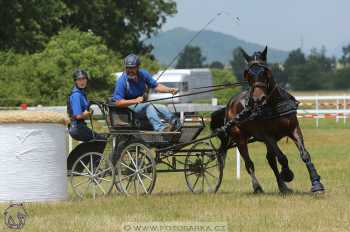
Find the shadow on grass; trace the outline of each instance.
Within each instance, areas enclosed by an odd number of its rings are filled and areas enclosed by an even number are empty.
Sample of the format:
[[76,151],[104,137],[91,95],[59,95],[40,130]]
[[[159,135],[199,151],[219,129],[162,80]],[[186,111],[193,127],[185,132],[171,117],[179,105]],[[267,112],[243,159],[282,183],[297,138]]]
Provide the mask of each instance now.
[[[325,193],[315,193],[303,191],[292,191],[294,192],[284,194],[277,191],[273,192],[269,192],[259,193],[258,194],[251,192],[225,191],[220,191],[220,190],[216,193],[194,193],[187,191],[163,192],[156,192],[149,195],[131,196],[127,196],[124,194],[114,192],[107,196],[99,197],[95,200],[100,201],[106,201],[111,200],[114,198],[122,199],[129,198],[141,198],[164,197],[175,197],[173,196],[179,197],[184,196],[191,197],[210,196],[214,198],[217,196],[225,196],[248,197],[263,197],[268,196],[284,198],[299,196],[309,197],[316,198],[324,198],[329,194]],[[70,197],[69,202],[78,202],[86,200],[93,200],[92,198],[78,199],[79,198]]]
[[149,196],[181,196],[192,195],[194,196],[199,195],[197,196],[204,195],[210,195],[214,196],[219,195],[217,196],[224,195],[233,195],[253,197],[270,196],[282,197],[297,196],[302,196],[319,197],[323,197],[327,195],[326,193],[315,193],[303,191],[294,191],[290,193],[285,193],[285,194],[275,191],[277,192],[266,192],[257,194],[252,192],[241,192],[223,191],[219,191],[216,193],[193,193],[186,191],[180,191],[176,192],[160,192],[154,193]]
[[328,195],[324,192],[320,193],[315,193],[307,191],[295,191],[288,193],[282,193],[275,191],[277,192],[266,192],[257,194],[252,192],[243,192],[239,193],[239,195],[244,196],[252,197],[271,196],[285,198],[297,196],[304,196],[316,198],[323,198]]

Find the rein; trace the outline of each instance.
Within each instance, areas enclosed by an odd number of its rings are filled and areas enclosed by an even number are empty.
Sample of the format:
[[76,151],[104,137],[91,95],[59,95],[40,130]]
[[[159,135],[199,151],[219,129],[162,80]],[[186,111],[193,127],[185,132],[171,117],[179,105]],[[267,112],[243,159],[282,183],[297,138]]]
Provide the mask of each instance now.
[[188,96],[211,92],[218,91],[233,87],[241,86],[242,84],[242,82],[236,82],[234,83],[224,84],[220,85],[216,85],[203,87],[193,88],[194,89],[201,89],[210,88],[212,89],[202,91],[198,91],[186,94],[174,96],[162,98],[155,99],[142,102],[142,103],[146,103],[158,101],[166,100],[183,97]]
[[[268,84],[264,82],[255,82],[253,86],[252,85],[252,89],[251,91],[252,93],[252,90],[256,87],[260,87],[268,89],[269,88],[269,84]],[[273,88],[266,96],[266,101],[267,103],[269,99],[270,99],[277,88],[277,84],[275,84]],[[251,95],[251,92],[250,94]]]
[[266,97],[266,102],[268,102],[268,101],[271,97],[274,92],[277,88],[277,84],[275,84],[275,85],[268,95]]

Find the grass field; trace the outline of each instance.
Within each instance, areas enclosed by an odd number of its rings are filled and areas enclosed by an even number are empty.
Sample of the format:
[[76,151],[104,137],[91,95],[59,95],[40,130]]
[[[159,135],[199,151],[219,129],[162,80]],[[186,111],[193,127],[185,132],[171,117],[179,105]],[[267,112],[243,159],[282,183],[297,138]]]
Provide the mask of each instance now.
[[[297,150],[292,142],[285,139],[280,142],[282,150],[288,155],[290,166],[295,175],[295,180],[288,185],[294,190],[294,194],[284,195],[279,194],[274,176],[265,158],[266,150],[262,144],[256,143],[250,145],[250,152],[256,168],[256,174],[266,193],[258,195],[253,195],[249,177],[243,168],[240,181],[235,178],[235,158],[234,151],[230,151],[224,174],[223,182],[218,193],[195,195],[187,191],[183,174],[159,174],[154,192],[151,196],[134,198],[121,196],[114,192],[111,196],[94,200],[90,199],[79,201],[71,194],[69,200],[65,202],[42,204],[25,204],[29,216],[23,231],[121,231],[121,223],[126,222],[149,222],[153,221],[178,222],[228,222],[229,231],[306,231],[328,232],[335,231],[350,231],[350,122],[335,124],[334,120],[320,120],[320,127],[316,130],[314,120],[304,118],[301,122],[307,147],[312,156],[315,165],[318,170],[326,189],[326,193],[321,195],[314,195],[310,193],[310,183],[306,167],[299,157]],[[1,224],[0,231],[13,231]],[[2,204],[1,208],[5,209],[7,205]]]

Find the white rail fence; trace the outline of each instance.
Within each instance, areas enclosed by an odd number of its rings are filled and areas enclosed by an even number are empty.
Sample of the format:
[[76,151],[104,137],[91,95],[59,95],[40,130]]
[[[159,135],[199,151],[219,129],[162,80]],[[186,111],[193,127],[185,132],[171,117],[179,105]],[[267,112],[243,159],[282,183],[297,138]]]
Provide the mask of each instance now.
[[350,95],[336,96],[323,96],[316,95],[312,96],[296,96],[297,100],[300,101],[298,112],[298,117],[309,118],[315,118],[316,127],[319,127],[319,120],[323,118],[334,118],[338,124],[341,118],[345,124],[350,114]]

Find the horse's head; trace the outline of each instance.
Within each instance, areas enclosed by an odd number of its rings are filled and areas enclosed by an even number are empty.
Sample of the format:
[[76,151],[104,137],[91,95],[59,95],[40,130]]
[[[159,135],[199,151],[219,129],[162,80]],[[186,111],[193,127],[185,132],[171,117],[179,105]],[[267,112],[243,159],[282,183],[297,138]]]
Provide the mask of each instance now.
[[275,86],[275,83],[273,79],[271,69],[267,65],[266,61],[267,51],[267,47],[261,52],[259,50],[258,52],[254,52],[252,56],[249,56],[242,48],[241,50],[245,59],[248,64],[248,68],[244,72],[244,79],[248,82],[251,89],[250,96],[252,101],[254,105],[262,105],[266,104]]

